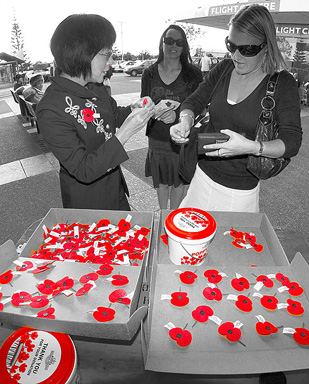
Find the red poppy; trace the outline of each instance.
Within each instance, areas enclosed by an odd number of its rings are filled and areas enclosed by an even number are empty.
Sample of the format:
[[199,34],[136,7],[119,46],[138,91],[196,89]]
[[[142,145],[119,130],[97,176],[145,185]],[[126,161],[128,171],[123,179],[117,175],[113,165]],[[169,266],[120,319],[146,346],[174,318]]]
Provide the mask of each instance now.
[[129,279],[126,276],[122,275],[113,275],[112,278],[113,279],[111,283],[112,285],[117,286],[121,286],[125,285],[129,283]]
[[19,383],[20,378],[21,380],[21,375],[18,373],[17,373],[11,378],[17,383]]
[[245,312],[251,312],[253,307],[252,306],[252,301],[247,296],[243,295],[239,295],[237,300],[235,303],[236,307],[242,311]]
[[248,280],[246,278],[242,277],[238,278],[235,278],[231,280],[231,284],[234,289],[238,291],[242,291],[246,289],[249,289],[250,286]]
[[0,291],[0,301],[3,295]]
[[248,242],[252,245],[256,243],[256,236],[252,234],[245,232],[244,235],[244,240]]
[[93,272],[94,273],[89,273],[81,277],[79,281],[80,281],[80,283],[84,284],[90,281],[96,281],[98,279],[99,275],[97,273]]
[[187,330],[183,330],[183,329],[179,327],[176,327],[169,330],[169,335],[175,342],[176,340],[177,345],[181,347],[187,347],[192,341],[192,334]]
[[212,300],[221,301],[222,299],[222,294],[220,289],[216,288],[206,287],[203,291],[203,296],[208,300]]
[[260,300],[261,305],[268,310],[273,311],[277,308],[278,300],[275,296],[270,296],[264,295]]
[[304,290],[297,282],[291,282],[287,284],[289,294],[294,297],[299,296],[303,294]]
[[18,371],[24,373],[26,370],[27,366],[28,365],[24,363],[20,365],[18,369],[20,370]]
[[146,236],[150,233],[150,229],[149,229],[145,227],[142,227],[135,232],[135,237],[138,237],[140,235]]
[[259,253],[262,252],[263,248],[263,245],[262,244],[258,244],[254,243],[256,244],[251,244],[255,251]]
[[57,287],[61,290],[64,290],[72,288],[74,285],[74,280],[72,279],[67,276],[60,280],[55,283]]
[[93,287],[93,285],[89,283],[87,283],[83,285],[84,286],[80,288],[75,294],[77,296],[82,296],[90,291]]
[[107,322],[113,320],[115,316],[116,312],[114,309],[106,307],[97,307],[93,314],[94,319],[100,322]]
[[185,306],[189,303],[189,299],[186,292],[175,292],[171,294],[171,304],[175,306],[181,307]]
[[42,308],[48,305],[49,303],[49,299],[45,296],[35,296],[31,298],[31,300],[30,304],[29,304],[31,308]]
[[214,313],[212,309],[208,306],[201,305],[203,306],[199,306],[193,311],[192,312],[192,316],[195,320],[199,322],[204,323],[208,321],[209,316],[212,316]]
[[16,307],[20,306],[20,304],[30,301],[31,301],[32,297],[32,295],[24,291],[22,291],[20,292],[14,293],[11,297],[11,301],[12,305]]
[[226,322],[222,324],[221,324],[218,329],[218,333],[229,341],[232,342],[237,342],[241,337],[241,331],[239,328],[235,327],[233,323],[231,322]]
[[122,219],[118,222],[117,227],[118,225],[119,229],[123,229],[123,230],[127,231],[131,228],[131,224],[130,222],[125,220],[126,219]]
[[22,272],[23,272],[33,267],[33,263],[30,261],[23,261],[22,265],[21,266],[17,266],[16,269],[17,271]]
[[110,224],[111,223],[110,220],[106,219],[103,219],[99,220],[97,224],[97,228],[100,229],[108,227]]
[[6,284],[10,283],[13,278],[12,270],[9,270],[0,275],[0,284]]
[[94,119],[94,111],[88,108],[84,108],[82,111],[84,120],[86,121],[84,122],[92,122]]
[[265,287],[270,288],[274,286],[274,284],[272,280],[270,279],[265,275],[261,275],[256,278],[256,279],[258,282],[262,282]]
[[114,269],[112,265],[108,264],[104,264],[99,267],[99,268],[100,269],[95,272],[99,275],[103,275],[103,276],[111,274],[113,270]]
[[42,264],[41,266],[37,266],[37,268],[32,271],[33,274],[37,274],[50,270],[50,266],[49,265],[51,264],[47,263]]
[[36,317],[48,319],[54,319],[56,318],[54,314],[55,310],[55,309],[51,307],[49,308],[48,308],[44,310],[38,312],[36,316]]
[[267,336],[278,332],[278,328],[269,322],[265,321],[266,322],[263,322],[260,321],[256,323],[256,330],[259,335],[263,336]]
[[230,231],[230,235],[235,238],[239,239],[243,238],[244,234],[243,232],[235,230],[231,228]]
[[297,316],[302,316],[304,312],[304,308],[303,308],[301,303],[300,302],[289,299],[287,300],[288,308],[287,306],[287,311],[290,315]]
[[131,302],[131,300],[125,296],[127,296],[127,295],[126,291],[122,289],[118,289],[114,291],[109,295],[109,301],[113,303],[117,303],[129,305]]
[[295,332],[296,331],[293,335],[293,338],[298,344],[307,346],[308,344],[309,346],[309,330],[305,328],[295,328]]
[[204,276],[208,279],[209,282],[214,284],[219,283],[222,279],[222,277],[217,270],[211,269],[204,272]]
[[45,294],[47,295],[52,294],[53,290],[57,288],[56,284],[51,280],[47,279],[42,282],[44,283],[38,284],[37,288],[40,293]]
[[189,271],[185,271],[179,275],[181,282],[184,282],[182,283],[190,285],[194,283],[196,278],[199,277],[193,272]]
[[166,234],[164,234],[160,236],[160,238],[165,245],[168,245],[168,235]]
[[289,282],[289,278],[282,274],[282,273],[278,273],[275,275],[277,280],[282,283],[282,285],[286,286]]
[[240,238],[236,238],[232,241],[232,245],[236,247],[236,248],[240,248],[243,249],[245,247],[246,243],[246,241]]
[[4,307],[4,304],[2,303],[0,303],[0,312],[3,311]]

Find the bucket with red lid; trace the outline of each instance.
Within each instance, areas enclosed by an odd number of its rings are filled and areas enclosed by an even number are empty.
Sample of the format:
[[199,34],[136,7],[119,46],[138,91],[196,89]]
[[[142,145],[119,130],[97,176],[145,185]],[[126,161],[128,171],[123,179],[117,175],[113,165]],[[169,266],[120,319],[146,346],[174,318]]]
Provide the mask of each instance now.
[[12,383],[17,384],[80,384],[80,378],[78,370],[77,355],[75,347],[71,338],[66,334],[43,331],[30,328],[24,327],[19,329],[7,338],[0,349],[0,384],[8,384]]
[[208,212],[195,208],[185,207],[187,208],[180,208],[173,211],[166,217],[165,224],[165,230],[168,236],[169,257],[172,262],[177,265],[182,265],[186,264],[193,265],[200,265],[205,261],[209,244],[215,234],[217,226],[215,220]]

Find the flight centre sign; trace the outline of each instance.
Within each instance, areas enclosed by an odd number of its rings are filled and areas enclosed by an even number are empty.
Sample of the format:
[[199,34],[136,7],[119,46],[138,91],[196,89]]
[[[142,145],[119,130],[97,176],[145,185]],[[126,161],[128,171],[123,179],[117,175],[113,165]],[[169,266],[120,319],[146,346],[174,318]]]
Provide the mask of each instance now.
[[276,24],[276,35],[279,36],[288,37],[309,38],[309,25],[305,25],[281,24]]
[[223,4],[225,5],[210,6],[209,9],[208,16],[232,15],[233,15],[242,8],[248,5],[253,4],[258,4],[266,7],[271,12],[279,12],[280,0],[276,0],[274,1],[261,1],[263,2],[255,1],[249,1],[245,3]]

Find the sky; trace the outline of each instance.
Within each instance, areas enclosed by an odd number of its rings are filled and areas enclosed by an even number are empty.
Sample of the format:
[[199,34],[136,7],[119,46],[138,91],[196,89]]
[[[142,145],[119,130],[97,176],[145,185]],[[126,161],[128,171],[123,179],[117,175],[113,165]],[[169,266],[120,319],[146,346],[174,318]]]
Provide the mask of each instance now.
[[[62,20],[71,14],[78,13],[96,13],[108,19],[113,25],[117,34],[116,47],[123,53],[130,52],[136,55],[142,51],[147,51],[154,55],[158,54],[159,40],[162,33],[173,21],[193,15],[195,10],[200,6],[204,7],[208,0],[190,0],[189,2],[180,0],[163,0],[139,1],[135,2],[131,0],[45,0],[32,0],[28,1],[22,0],[0,0],[0,52],[11,54],[11,34],[14,10],[15,10],[16,19],[22,31],[24,39],[24,46],[28,56],[33,63],[37,61],[52,62],[52,57],[49,47],[49,41],[55,29]],[[208,51],[224,51],[224,39],[226,31],[206,27],[202,27],[205,34],[196,44]],[[223,0],[211,0],[212,4],[223,4]]]

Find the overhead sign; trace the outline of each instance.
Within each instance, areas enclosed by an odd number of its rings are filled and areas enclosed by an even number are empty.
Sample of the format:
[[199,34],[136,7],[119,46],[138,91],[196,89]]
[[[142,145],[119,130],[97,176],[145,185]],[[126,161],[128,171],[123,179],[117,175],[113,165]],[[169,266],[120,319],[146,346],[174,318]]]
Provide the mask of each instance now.
[[258,4],[264,6],[269,9],[270,12],[274,12],[279,11],[280,4],[280,0],[276,0],[272,1],[264,1],[260,2],[256,1],[250,1],[242,3],[227,4],[214,6],[210,6],[209,9],[208,16],[230,15],[234,15],[240,9],[248,5],[253,4]]
[[296,37],[309,38],[309,25],[305,25],[281,24],[276,24],[276,35],[278,36],[291,37]]

